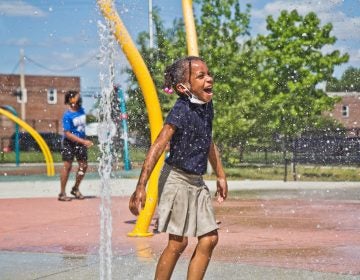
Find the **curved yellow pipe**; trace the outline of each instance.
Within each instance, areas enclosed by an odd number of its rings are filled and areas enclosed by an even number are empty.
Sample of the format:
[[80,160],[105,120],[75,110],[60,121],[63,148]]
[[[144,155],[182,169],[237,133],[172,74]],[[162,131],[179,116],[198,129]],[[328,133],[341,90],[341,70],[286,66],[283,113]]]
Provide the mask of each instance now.
[[29,132],[32,137],[36,140],[39,145],[40,148],[44,155],[46,163],[47,169],[47,175],[50,176],[54,176],[55,174],[53,159],[50,151],[48,146],[42,137],[29,125],[25,122],[11,113],[5,110],[0,108],[0,114],[2,114],[10,119],[19,125],[27,131]]
[[182,0],[182,4],[184,21],[185,25],[186,33],[186,37],[188,53],[189,56],[199,56],[197,40],[197,36],[194,19],[192,4],[192,0]]
[[[132,67],[133,70],[143,94],[149,118],[151,137],[151,142],[153,143],[161,130],[163,125],[163,121],[159,101],[157,95],[156,89],[147,67],[126,29],[118,14],[113,7],[113,0],[97,0],[99,6],[105,18],[114,24],[115,37]],[[157,204],[158,194],[158,179],[164,160],[164,155],[162,155],[155,167],[150,177],[147,190],[147,198],[145,208],[141,211],[134,229],[128,236],[140,236],[142,237],[154,234],[147,231]]]

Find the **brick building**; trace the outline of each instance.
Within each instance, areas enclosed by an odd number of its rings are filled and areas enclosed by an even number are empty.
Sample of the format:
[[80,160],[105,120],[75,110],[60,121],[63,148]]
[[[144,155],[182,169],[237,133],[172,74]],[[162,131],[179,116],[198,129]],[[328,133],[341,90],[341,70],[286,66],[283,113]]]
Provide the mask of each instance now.
[[[62,117],[63,113],[66,108],[64,104],[64,95],[69,90],[76,90],[80,91],[80,77],[48,76],[25,75],[25,87],[27,91],[27,96],[25,106],[25,121],[38,132],[49,132],[62,133]],[[20,89],[20,75],[12,75],[0,74],[0,106],[4,106],[8,105],[14,108],[17,112],[20,119],[21,117],[21,98],[13,94]],[[0,114],[0,138],[9,138],[14,132],[14,123],[4,116]]]
[[349,129],[353,129],[360,130],[360,92],[328,92],[327,94],[332,97],[341,97],[341,101],[336,104],[334,110],[329,114],[343,124],[345,128]]

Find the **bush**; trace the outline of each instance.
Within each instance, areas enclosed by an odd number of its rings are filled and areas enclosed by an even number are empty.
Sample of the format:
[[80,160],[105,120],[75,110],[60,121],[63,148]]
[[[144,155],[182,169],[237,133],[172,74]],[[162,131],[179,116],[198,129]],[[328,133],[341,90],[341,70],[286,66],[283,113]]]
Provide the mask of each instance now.
[[[20,132],[19,135],[19,149],[22,151],[40,151],[40,148],[38,144],[32,136],[27,132]],[[40,135],[44,140],[49,147],[50,150],[56,152],[54,151],[59,151],[61,150],[62,140],[62,135],[56,133],[44,132],[39,132]],[[16,141],[15,137],[16,135],[14,132],[11,138],[11,149],[15,151],[15,145]]]

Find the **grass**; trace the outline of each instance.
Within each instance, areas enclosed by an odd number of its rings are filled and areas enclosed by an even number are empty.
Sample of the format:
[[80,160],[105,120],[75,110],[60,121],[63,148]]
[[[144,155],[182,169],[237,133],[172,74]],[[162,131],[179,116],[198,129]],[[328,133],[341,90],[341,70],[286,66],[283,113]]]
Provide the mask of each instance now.
[[[322,166],[298,165],[296,169],[296,180],[299,181],[360,181],[360,171],[359,167],[353,166]],[[284,166],[244,166],[236,168],[226,168],[226,173],[229,180],[241,179],[262,180],[284,180],[285,175]],[[294,181],[294,177],[292,171],[289,166],[287,174],[287,181]]]
[[[39,151],[28,151],[30,152],[21,151],[19,155],[20,155],[20,163],[43,163],[45,160],[43,153]],[[130,147],[129,153],[131,156],[131,161],[138,162],[142,162],[145,158],[146,153],[147,149],[145,148]],[[3,153],[2,151],[0,154],[0,163],[16,163],[16,156],[15,152]],[[98,146],[94,146],[89,149],[88,154],[88,162],[97,162],[99,158],[100,154],[99,148]],[[60,152],[52,152],[53,162],[56,163],[62,162],[61,156]],[[121,154],[119,157],[122,158]]]
[[[319,166],[297,165],[297,172],[296,176],[298,181],[360,181],[360,170],[358,166]],[[226,173],[229,180],[243,180],[247,179],[254,180],[284,180],[284,166],[280,165],[248,165],[235,168],[226,168]],[[20,163],[43,163],[45,162],[43,154],[40,152],[31,151],[33,152],[20,152]],[[144,160],[147,150],[147,148],[130,147],[129,153],[130,155],[130,159],[134,166],[140,166]],[[14,151],[9,153],[0,153],[0,168],[2,163],[15,163],[15,155]],[[99,157],[99,148],[95,146],[89,149],[89,162],[97,162]],[[60,153],[57,152],[52,153],[54,163],[62,162]],[[292,181],[294,180],[291,168],[292,167],[288,166],[287,180]],[[214,179],[214,175],[209,176],[207,175],[204,177]],[[122,158],[118,160],[121,162]]]

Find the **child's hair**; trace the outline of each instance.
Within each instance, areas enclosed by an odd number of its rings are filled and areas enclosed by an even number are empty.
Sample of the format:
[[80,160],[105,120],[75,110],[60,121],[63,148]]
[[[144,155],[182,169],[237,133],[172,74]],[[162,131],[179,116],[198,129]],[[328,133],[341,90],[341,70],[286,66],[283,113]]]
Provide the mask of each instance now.
[[70,99],[75,97],[79,92],[74,90],[69,90],[66,94],[65,93],[64,104],[69,105],[71,103],[70,100]]
[[192,61],[201,61],[205,63],[205,62],[202,58],[195,56],[189,56],[177,60],[172,64],[170,66],[166,67],[164,74],[164,88],[172,89],[176,91],[176,85],[179,83],[183,83],[188,81],[190,84],[191,70],[191,65]]

